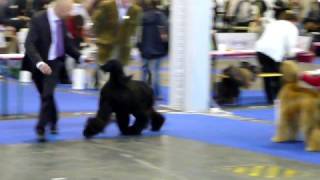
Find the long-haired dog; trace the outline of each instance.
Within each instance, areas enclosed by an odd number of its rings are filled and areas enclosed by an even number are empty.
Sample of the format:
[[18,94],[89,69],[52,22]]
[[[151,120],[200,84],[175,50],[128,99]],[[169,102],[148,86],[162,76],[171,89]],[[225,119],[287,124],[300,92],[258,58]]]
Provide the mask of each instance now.
[[286,61],[282,63],[281,70],[283,74],[282,80],[284,84],[278,95],[280,107],[279,112],[279,119],[277,123],[277,127],[275,136],[272,139],[273,142],[281,142],[292,141],[296,140],[297,135],[299,130],[303,132],[307,151],[320,151],[320,94],[318,90],[302,86],[299,81],[298,73],[299,69],[296,63],[292,61]]
[[231,65],[224,69],[222,75],[221,79],[222,78],[220,82],[216,83],[215,88],[215,94],[214,98],[217,103],[220,104],[232,104],[236,102],[240,94],[240,89],[243,88],[248,88],[252,85],[250,84],[255,80],[257,73],[258,75],[258,68],[255,66],[247,62],[241,62],[240,66],[235,66]]
[[[120,130],[123,135],[140,135],[143,129],[147,128],[151,118],[151,131],[159,131],[164,123],[165,122],[165,118],[153,108],[154,102],[153,90],[144,82],[140,81],[131,80],[131,77],[125,75],[123,68],[120,62],[116,60],[111,60],[101,67],[102,70],[110,73],[110,79],[104,86],[101,91],[99,107],[96,116],[88,118],[83,134],[87,139],[99,133],[103,132],[105,126],[109,123],[112,112],[116,113],[116,121]],[[132,114],[135,118],[133,125],[129,125],[130,117]]]

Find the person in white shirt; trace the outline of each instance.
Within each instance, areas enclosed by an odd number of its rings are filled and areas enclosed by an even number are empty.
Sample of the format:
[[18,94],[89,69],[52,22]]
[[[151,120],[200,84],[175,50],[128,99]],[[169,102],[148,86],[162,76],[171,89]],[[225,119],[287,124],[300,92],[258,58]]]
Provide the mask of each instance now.
[[[259,62],[262,67],[262,72],[269,73],[278,73],[281,62],[288,56],[293,57],[295,54],[299,33],[296,24],[298,21],[298,16],[291,11],[285,11],[281,16],[280,20],[276,20],[270,23],[266,26],[264,31],[259,39],[256,43],[257,58]],[[271,77],[269,78],[264,78],[264,84],[265,92],[267,97],[268,103],[273,104],[274,99],[276,98],[281,85],[279,77]]]

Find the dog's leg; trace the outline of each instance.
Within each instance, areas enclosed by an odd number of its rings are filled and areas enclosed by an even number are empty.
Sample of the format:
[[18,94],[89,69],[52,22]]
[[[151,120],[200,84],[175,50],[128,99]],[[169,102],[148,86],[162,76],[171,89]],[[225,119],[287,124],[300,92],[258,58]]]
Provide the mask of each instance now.
[[309,137],[306,137],[306,145],[307,143],[306,151],[320,151],[320,128],[313,128],[310,132],[310,134],[306,135]]
[[117,112],[116,114],[117,122],[116,120],[119,129],[122,134],[125,135],[129,135],[129,128],[130,118],[128,113],[120,112],[122,113]]
[[130,135],[140,135],[143,129],[145,128],[148,121],[148,117],[147,113],[143,112],[138,112],[133,114],[136,119],[135,120],[134,124],[130,127],[129,126],[129,131]]
[[296,117],[286,108],[282,108],[280,111],[280,119],[277,123],[277,127],[276,134],[272,139],[273,142],[284,142],[289,141],[296,140],[296,136],[298,129],[298,123]]
[[113,111],[112,108],[109,103],[107,98],[105,98],[104,94],[101,94],[100,100],[99,102],[99,106],[96,117],[105,121],[107,121],[106,124],[110,119],[110,117]]
[[157,112],[152,108],[150,113],[151,125],[151,130],[154,131],[159,131],[163,125],[165,121],[165,119],[163,115]]
[[90,138],[102,132],[107,124],[109,123],[111,114],[112,113],[112,109],[111,107],[105,98],[104,99],[103,96],[100,99],[99,108],[96,117],[88,118],[87,122],[83,131],[83,134],[86,138]]
[[[315,102],[312,102],[313,105],[309,106],[302,106],[305,108],[303,112],[303,115],[301,119],[301,126],[305,137],[306,151],[320,151],[320,126],[318,125],[318,121],[320,118],[319,114],[318,113],[318,105],[314,106]],[[311,102],[309,101],[308,101],[309,103]]]
[[98,118],[94,117],[89,117],[87,121],[85,127],[83,131],[83,136],[87,137],[85,138],[90,138],[102,132],[103,132],[104,129],[106,125],[106,122]]

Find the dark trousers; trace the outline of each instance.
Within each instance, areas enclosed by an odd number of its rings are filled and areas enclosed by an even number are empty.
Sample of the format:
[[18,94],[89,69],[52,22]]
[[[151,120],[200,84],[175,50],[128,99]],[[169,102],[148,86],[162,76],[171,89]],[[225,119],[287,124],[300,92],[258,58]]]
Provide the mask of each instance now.
[[45,128],[48,124],[52,129],[55,128],[58,120],[58,117],[57,110],[54,98],[54,91],[57,83],[59,79],[59,74],[62,68],[64,63],[62,58],[56,58],[58,59],[52,61],[48,61],[47,64],[51,67],[52,71],[52,75],[46,75],[42,74],[39,70],[33,73],[33,79],[35,83],[37,89],[40,95],[41,101],[41,107],[38,119],[38,122],[36,126],[36,129],[38,133],[44,133],[45,129]]
[[63,60],[63,64],[60,71],[59,76],[59,82],[62,84],[71,84],[71,80],[70,80],[66,66],[66,62],[65,61],[67,60]]
[[[281,87],[281,81],[280,77],[267,77],[269,78],[264,78],[264,89],[266,94],[267,100],[269,104],[273,104],[274,100],[276,98]],[[257,54],[258,60],[262,68],[262,72],[265,73],[279,73],[280,71],[280,64],[282,64],[273,60],[273,59],[266,55],[262,53],[258,52]]]

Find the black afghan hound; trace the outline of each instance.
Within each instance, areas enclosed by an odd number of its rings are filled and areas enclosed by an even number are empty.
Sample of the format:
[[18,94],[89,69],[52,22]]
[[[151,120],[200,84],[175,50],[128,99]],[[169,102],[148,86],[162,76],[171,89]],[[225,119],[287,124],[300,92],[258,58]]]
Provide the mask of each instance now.
[[[126,76],[123,70],[123,68],[120,62],[116,60],[111,60],[101,67],[102,70],[110,73],[110,79],[104,86],[101,91],[100,97],[99,108],[96,117],[92,117],[88,118],[83,134],[86,138],[90,138],[97,134],[102,132],[110,120],[111,115],[114,111],[116,115],[116,121],[120,130],[123,135],[140,135],[143,129],[147,128],[151,118],[151,131],[159,131],[164,123],[165,122],[165,118],[153,108],[154,102],[153,90],[145,82],[139,81],[131,80],[131,76]],[[131,126],[129,125],[130,115],[135,116],[135,122]]]

